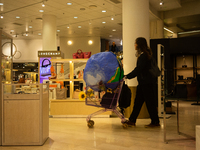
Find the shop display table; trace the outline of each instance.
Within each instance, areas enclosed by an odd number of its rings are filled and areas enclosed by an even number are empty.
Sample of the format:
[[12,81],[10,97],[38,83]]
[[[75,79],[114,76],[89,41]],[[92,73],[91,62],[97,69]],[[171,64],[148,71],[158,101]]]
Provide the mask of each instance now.
[[48,88],[47,84],[29,84],[30,90],[21,92],[19,88],[19,85],[22,90],[25,84],[3,84],[3,92],[2,99],[3,97],[2,106],[2,145],[43,145],[49,136],[49,97]]
[[[181,98],[169,97],[165,97],[165,100],[169,101],[175,101],[177,105],[177,130],[178,134],[185,136],[189,139],[195,140],[195,137],[188,135],[180,131],[179,124],[179,118],[180,120],[179,115],[179,102],[181,101],[196,102],[197,102],[197,98]],[[164,121],[164,142],[167,143],[169,143],[167,142],[171,140],[167,140],[166,135],[166,106],[164,106],[163,123]],[[165,103],[165,102],[164,100],[164,105]]]

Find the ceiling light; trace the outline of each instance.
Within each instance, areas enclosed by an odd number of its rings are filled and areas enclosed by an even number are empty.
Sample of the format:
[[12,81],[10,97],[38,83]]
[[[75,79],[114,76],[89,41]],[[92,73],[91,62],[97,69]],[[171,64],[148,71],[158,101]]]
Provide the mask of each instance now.
[[60,32],[60,30],[57,30],[57,32]]
[[38,33],[39,36],[43,34],[39,33]]
[[66,27],[69,28],[69,26]]
[[29,26],[29,28],[32,28],[32,26]]
[[26,36],[28,36],[28,33],[26,33]]
[[44,12],[44,10],[39,10],[39,12]]
[[45,7],[44,1],[42,4],[42,7]]
[[160,3],[160,5],[164,5],[164,2],[161,0]]
[[102,22],[104,24],[107,22]]
[[78,26],[78,28],[81,28],[81,26]]
[[111,30],[114,31],[116,31],[116,29]]
[[72,41],[69,40],[68,43],[68,45],[72,45]]
[[14,30],[11,30],[11,32],[14,32]]
[[109,35],[109,37],[114,37],[111,35]]
[[111,17],[111,20],[114,20],[114,17]]
[[15,17],[18,19],[21,17],[17,16]]
[[3,19],[4,18],[2,14],[0,18]]
[[0,3],[0,6],[4,5],[2,4],[4,3]]
[[174,32],[164,27],[164,31],[165,30],[171,33],[175,33]]
[[102,12],[106,12],[106,10],[102,10]]
[[72,5],[72,3],[68,2],[67,5]]
[[79,18],[75,16],[74,18],[76,19]]
[[88,42],[89,45],[92,45],[93,43],[92,39],[91,41],[90,39]]

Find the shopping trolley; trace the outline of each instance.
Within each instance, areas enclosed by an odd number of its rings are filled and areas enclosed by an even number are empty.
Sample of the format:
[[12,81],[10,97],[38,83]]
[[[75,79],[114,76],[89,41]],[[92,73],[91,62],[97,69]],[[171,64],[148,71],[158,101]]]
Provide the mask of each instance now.
[[[124,79],[123,79],[118,82],[102,84],[89,86],[86,86],[86,102],[85,100],[86,105],[98,107],[100,107],[104,108],[89,115],[88,115],[86,119],[88,127],[91,128],[94,126],[94,122],[91,118],[99,114],[103,113],[107,111],[113,111],[121,120],[121,122],[124,128],[126,128],[129,126],[125,123],[124,123],[126,120],[123,114],[121,114],[119,108],[117,107],[119,100],[121,92],[122,87],[123,85]],[[112,89],[114,87],[116,88]],[[111,88],[109,87],[113,87]]]

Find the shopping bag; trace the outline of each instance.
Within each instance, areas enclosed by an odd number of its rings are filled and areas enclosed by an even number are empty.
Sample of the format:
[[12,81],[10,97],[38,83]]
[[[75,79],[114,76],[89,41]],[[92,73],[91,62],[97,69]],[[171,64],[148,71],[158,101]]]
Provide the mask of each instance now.
[[130,106],[131,102],[131,91],[127,84],[126,85],[124,81],[121,91],[121,93],[119,99],[119,107],[122,108],[126,108]]
[[76,89],[73,93],[73,98],[75,99],[79,99],[79,93],[82,92],[78,89]]
[[90,58],[91,56],[91,52],[83,52],[84,56],[84,58]]
[[78,49],[76,53],[73,53],[73,59],[82,58],[84,58],[84,54],[81,49]]
[[106,92],[103,96],[101,102],[100,103],[102,107],[107,108],[111,108],[115,106],[116,106],[117,102],[117,94],[115,93],[110,92]]
[[62,88],[64,89],[58,88],[56,88],[56,99],[66,99],[67,95],[67,88]]

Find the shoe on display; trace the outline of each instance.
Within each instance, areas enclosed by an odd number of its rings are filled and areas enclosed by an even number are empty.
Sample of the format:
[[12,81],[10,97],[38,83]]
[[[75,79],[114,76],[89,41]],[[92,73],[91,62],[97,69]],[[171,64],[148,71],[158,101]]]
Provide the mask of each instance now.
[[122,124],[126,124],[130,127],[135,127],[136,126],[135,123],[128,120],[127,120]]
[[149,128],[160,127],[160,124],[159,123],[155,124],[149,123],[151,124],[145,125],[145,128]]

